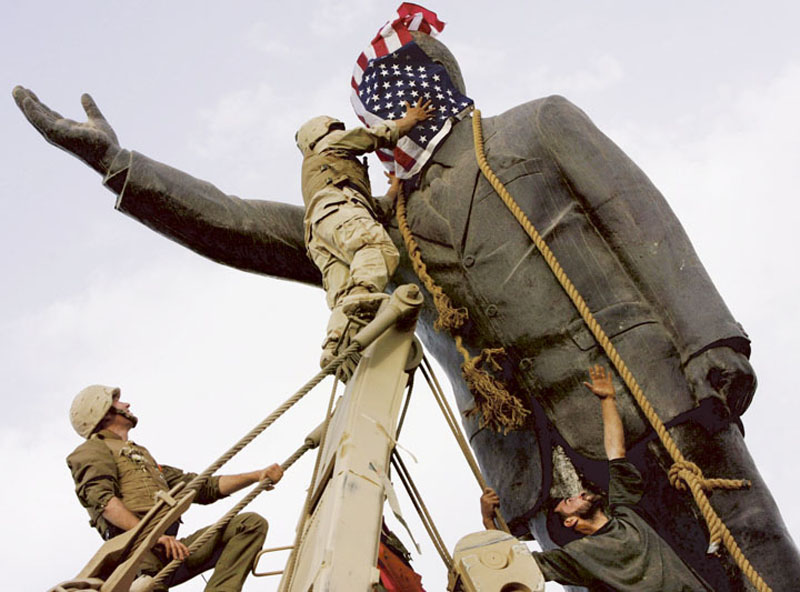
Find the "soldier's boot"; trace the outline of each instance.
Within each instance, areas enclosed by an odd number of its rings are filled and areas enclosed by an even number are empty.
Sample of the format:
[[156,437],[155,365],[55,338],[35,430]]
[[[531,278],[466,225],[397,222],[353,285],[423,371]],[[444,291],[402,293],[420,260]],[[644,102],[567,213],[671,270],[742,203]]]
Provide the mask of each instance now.
[[351,318],[355,317],[367,321],[372,320],[381,304],[385,300],[389,298],[388,294],[381,292],[371,292],[362,288],[361,290],[354,290],[342,299],[341,303],[342,311],[346,316]]
[[320,368],[324,368],[334,360],[337,354],[339,340],[326,339],[325,343],[323,345],[320,361]]
[[154,577],[150,575],[143,574],[136,578],[130,586],[129,592],[161,592],[169,589],[160,585],[158,588],[151,588]]

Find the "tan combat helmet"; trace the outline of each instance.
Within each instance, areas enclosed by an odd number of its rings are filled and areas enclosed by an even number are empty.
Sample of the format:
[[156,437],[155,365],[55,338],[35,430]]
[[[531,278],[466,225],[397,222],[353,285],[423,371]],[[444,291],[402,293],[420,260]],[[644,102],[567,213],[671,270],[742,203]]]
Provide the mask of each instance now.
[[73,400],[70,410],[70,420],[74,429],[81,437],[88,438],[103,419],[108,411],[112,407],[115,395],[119,395],[121,391],[118,387],[112,387],[100,385],[91,385],[80,391]]
[[344,123],[337,119],[323,115],[312,118],[301,126],[296,133],[295,138],[298,147],[304,156],[313,148],[317,141],[326,135],[333,129],[345,129]]

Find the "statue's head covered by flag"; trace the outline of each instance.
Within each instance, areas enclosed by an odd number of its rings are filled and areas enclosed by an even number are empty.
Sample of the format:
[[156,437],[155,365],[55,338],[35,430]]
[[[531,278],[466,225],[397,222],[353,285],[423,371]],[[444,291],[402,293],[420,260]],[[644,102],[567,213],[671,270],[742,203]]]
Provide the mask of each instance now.
[[473,101],[462,94],[454,84],[444,66],[432,60],[413,39],[412,32],[434,36],[443,30],[445,23],[439,20],[435,13],[415,4],[403,3],[398,9],[398,17],[383,26],[367,48],[358,58],[351,81],[352,90],[351,101],[357,116],[368,127],[389,119],[400,119],[405,111],[405,101],[413,105],[419,99],[430,100],[436,110],[436,114],[414,127],[410,133],[403,137],[393,151],[380,149],[377,155],[386,168],[402,179],[410,178],[420,171],[440,142],[444,140],[455,122],[466,116],[473,107]]

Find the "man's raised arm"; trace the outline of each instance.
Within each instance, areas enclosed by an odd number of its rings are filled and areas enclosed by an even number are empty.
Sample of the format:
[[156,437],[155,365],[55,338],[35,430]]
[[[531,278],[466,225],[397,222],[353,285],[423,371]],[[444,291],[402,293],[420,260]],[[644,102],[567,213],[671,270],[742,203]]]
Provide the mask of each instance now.
[[591,382],[584,382],[585,386],[595,394],[601,401],[604,430],[604,443],[608,460],[624,458],[626,454],[623,423],[616,405],[616,397],[611,372],[601,365],[596,365],[589,370]]

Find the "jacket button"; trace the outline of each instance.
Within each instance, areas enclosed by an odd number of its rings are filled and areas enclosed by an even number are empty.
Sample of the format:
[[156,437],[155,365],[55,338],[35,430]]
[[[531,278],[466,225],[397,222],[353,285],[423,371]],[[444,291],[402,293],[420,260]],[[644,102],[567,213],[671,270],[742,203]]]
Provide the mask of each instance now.
[[496,305],[492,304],[491,304],[487,306],[486,311],[487,316],[491,317],[495,317],[497,314],[498,310]]
[[463,265],[466,267],[471,267],[475,262],[475,260],[473,256],[466,256],[463,261]]

